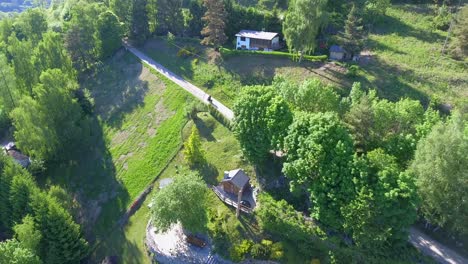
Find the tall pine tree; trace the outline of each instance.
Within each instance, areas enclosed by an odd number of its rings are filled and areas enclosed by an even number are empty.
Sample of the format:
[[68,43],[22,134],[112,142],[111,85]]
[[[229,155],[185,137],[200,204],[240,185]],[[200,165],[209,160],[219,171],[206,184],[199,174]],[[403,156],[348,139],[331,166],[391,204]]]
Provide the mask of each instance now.
[[362,48],[363,42],[363,28],[361,24],[361,20],[358,16],[357,8],[353,5],[348,15],[347,19],[345,23],[345,30],[342,36],[342,40],[345,50],[351,53],[351,56],[353,56],[358,53],[359,53]]
[[225,20],[227,15],[225,9],[223,1],[215,0],[204,0],[204,5],[207,9],[204,16],[203,16],[202,20],[206,22],[206,25],[201,32],[204,37],[201,43],[205,45],[213,45],[217,47],[225,43],[227,39],[224,31],[225,29]]

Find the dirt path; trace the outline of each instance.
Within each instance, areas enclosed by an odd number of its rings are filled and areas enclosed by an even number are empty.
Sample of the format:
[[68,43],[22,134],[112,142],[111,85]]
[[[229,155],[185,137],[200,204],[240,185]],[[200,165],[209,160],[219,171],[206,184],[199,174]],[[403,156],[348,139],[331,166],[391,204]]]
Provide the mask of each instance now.
[[468,263],[467,259],[461,256],[452,250],[434,240],[417,229],[413,227],[410,230],[410,234],[409,241],[424,254],[432,257],[436,262],[444,264],[461,264]]
[[[207,100],[209,95],[201,89],[180,77],[152,59],[134,47],[129,44],[124,42],[125,47],[136,56],[143,62],[147,64],[152,68],[162,74],[175,83],[193,95],[204,103],[208,104]],[[231,120],[233,119],[234,115],[233,111],[214,98],[212,98],[211,105],[218,109],[219,112],[228,119]]]

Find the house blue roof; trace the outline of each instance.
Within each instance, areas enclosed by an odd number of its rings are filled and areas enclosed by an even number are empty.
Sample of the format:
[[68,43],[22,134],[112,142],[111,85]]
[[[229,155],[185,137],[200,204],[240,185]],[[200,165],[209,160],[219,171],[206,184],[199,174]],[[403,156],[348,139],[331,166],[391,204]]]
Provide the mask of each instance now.
[[345,51],[341,46],[337,45],[332,45],[330,48],[330,52],[340,52],[344,53]]

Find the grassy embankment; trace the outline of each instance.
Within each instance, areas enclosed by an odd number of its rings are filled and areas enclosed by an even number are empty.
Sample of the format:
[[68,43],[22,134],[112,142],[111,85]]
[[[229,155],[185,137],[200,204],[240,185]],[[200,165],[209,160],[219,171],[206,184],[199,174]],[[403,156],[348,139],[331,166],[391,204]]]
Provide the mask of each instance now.
[[407,97],[419,100],[426,104],[431,98],[436,98],[441,103],[456,104],[460,99],[468,97],[468,77],[466,65],[440,53],[447,32],[433,29],[431,24],[432,10],[429,5],[395,5],[388,10],[387,15],[374,24],[366,44],[372,54],[369,60],[361,60],[357,76],[352,77],[345,74],[346,69],[339,66],[332,66],[321,63],[304,62],[299,64],[286,58],[259,56],[233,56],[220,61],[216,59],[219,54],[212,49],[201,45],[195,40],[177,40],[176,45],[180,47],[193,46],[198,50],[198,55],[186,58],[177,56],[178,47],[168,45],[162,37],[147,42],[143,50],[154,59],[181,76],[210,93],[228,106],[232,106],[238,92],[244,85],[269,84],[275,75],[282,74],[297,82],[309,77],[317,77],[336,86],[339,92],[346,95],[353,81],[361,81],[364,87],[377,89],[379,96],[392,100]]
[[[97,247],[94,257],[98,262],[106,255],[120,255],[125,263],[143,263],[146,259],[142,242],[145,223],[139,222],[137,218],[130,220],[129,227],[136,226],[138,230],[124,231],[117,229],[112,233],[119,219],[132,202],[159,173],[167,163],[178,151],[182,143],[181,131],[186,122],[185,107],[188,101],[193,100],[192,96],[160,75],[150,71],[128,53],[120,53],[104,64],[99,72],[81,82],[83,87],[89,89],[95,104],[94,120],[91,129],[91,140],[83,143],[83,148],[90,149],[83,155],[79,155],[67,164],[56,164],[49,167],[47,184],[60,184],[76,201],[75,216],[81,219],[83,230]],[[145,213],[139,211],[137,215]]]

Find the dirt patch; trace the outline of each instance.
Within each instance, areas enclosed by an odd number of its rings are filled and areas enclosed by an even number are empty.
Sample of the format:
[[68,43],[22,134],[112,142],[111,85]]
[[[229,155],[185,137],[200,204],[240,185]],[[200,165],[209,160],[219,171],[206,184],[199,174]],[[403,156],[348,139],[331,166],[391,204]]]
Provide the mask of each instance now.
[[169,118],[175,114],[175,111],[169,111],[164,105],[164,104],[163,100],[159,100],[157,104],[155,106],[153,112],[147,115],[151,116],[152,122],[151,121],[148,127],[147,132],[147,133],[151,138],[155,136],[157,132],[157,128],[159,127],[161,123]]
[[111,141],[111,145],[118,145],[122,143],[127,140],[130,134],[130,132],[125,130],[124,131],[120,131],[115,134]]
[[122,155],[118,158],[117,162],[121,162],[120,163],[124,162],[129,158],[133,156],[133,152],[129,152],[129,153]]

